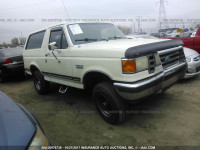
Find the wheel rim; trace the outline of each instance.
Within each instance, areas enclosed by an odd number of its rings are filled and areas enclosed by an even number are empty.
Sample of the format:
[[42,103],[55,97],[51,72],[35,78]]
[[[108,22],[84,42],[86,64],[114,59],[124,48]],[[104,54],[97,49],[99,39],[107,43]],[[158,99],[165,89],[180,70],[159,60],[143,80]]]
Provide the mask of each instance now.
[[36,75],[34,78],[34,82],[37,89],[40,90],[41,88],[41,83],[38,77]]
[[112,110],[110,105],[104,95],[100,94],[97,96],[97,106],[101,112],[103,116],[104,115],[106,117],[111,117],[112,113],[111,112]]

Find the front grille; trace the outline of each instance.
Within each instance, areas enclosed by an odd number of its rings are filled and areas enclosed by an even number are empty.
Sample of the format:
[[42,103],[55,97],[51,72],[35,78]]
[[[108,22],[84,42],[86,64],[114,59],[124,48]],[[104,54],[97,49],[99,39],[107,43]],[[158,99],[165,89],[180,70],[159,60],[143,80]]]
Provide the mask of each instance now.
[[173,48],[168,50],[160,51],[159,54],[161,62],[164,70],[165,69],[166,69],[172,66],[180,63],[185,61],[185,56],[183,50],[183,48],[181,47],[176,47],[178,48]]
[[152,73],[154,73],[156,64],[155,57],[155,55],[153,54],[148,56],[149,64],[149,71],[150,75]]

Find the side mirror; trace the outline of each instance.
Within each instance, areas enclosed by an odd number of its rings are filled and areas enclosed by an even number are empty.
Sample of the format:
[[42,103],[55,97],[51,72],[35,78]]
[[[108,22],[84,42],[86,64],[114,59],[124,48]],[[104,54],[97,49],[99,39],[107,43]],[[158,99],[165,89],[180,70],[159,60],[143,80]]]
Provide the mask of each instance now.
[[53,43],[50,43],[48,47],[49,47],[49,50],[52,50],[57,49],[57,43],[55,42],[51,42]]

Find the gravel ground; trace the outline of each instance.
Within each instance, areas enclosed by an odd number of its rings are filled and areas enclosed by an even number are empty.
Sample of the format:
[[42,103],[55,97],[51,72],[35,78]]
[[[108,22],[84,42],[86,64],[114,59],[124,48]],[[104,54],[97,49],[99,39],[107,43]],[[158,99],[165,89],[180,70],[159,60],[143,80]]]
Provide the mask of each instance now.
[[[38,95],[33,85],[31,78],[25,79],[13,79],[4,84],[0,84],[0,90],[17,102],[23,105],[31,111],[34,114],[41,124],[46,134],[52,145],[74,145],[78,146],[85,145],[136,145],[167,146],[199,146],[199,147],[182,147],[181,149],[191,149],[200,148],[200,82],[200,77],[195,77],[197,78],[179,82],[172,87],[163,94],[161,94],[149,97],[137,104],[132,105],[127,109],[129,114],[123,124],[115,126],[105,123],[95,110],[91,96],[84,91],[71,88],[68,89],[67,93],[61,95],[58,91],[59,86],[55,85],[53,86],[50,93],[46,95]],[[179,149],[179,147],[174,147],[174,149]],[[166,147],[158,147],[162,149]],[[167,148],[172,149],[172,147],[168,147]]]

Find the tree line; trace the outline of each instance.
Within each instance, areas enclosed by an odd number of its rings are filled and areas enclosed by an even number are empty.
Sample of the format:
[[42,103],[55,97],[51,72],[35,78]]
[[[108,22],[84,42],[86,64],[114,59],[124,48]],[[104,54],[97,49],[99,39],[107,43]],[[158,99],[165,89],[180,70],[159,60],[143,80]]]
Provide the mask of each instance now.
[[14,37],[16,38],[11,39],[10,43],[2,42],[4,43],[0,44],[0,48],[2,48],[5,47],[3,48],[10,47],[15,47],[21,45],[25,45],[26,39],[25,37],[18,37],[20,38]]

